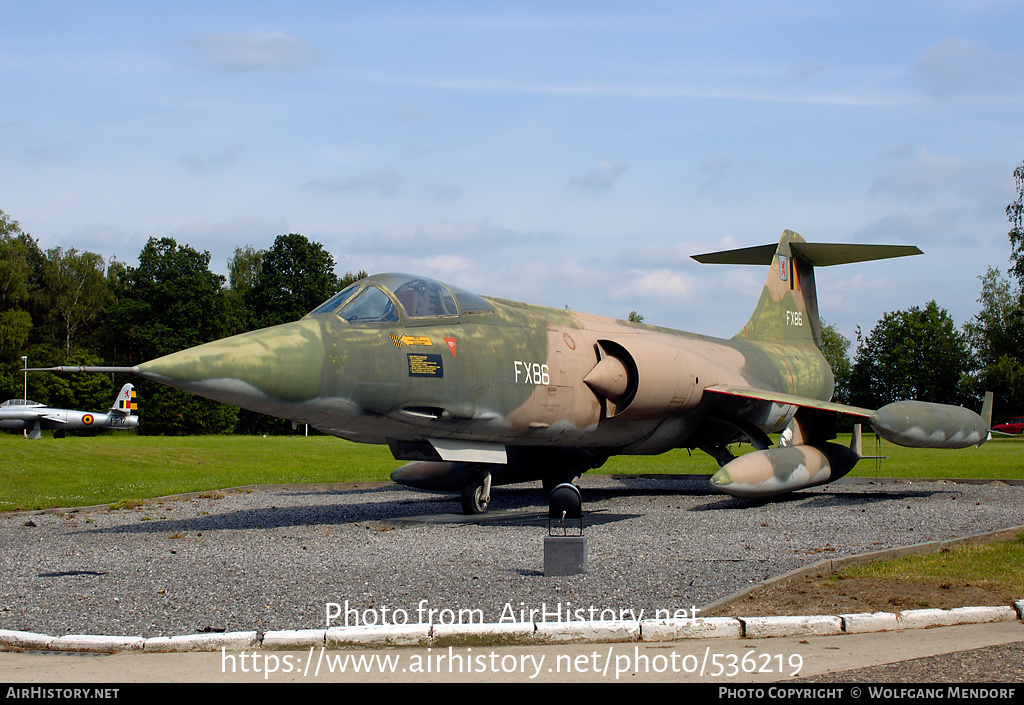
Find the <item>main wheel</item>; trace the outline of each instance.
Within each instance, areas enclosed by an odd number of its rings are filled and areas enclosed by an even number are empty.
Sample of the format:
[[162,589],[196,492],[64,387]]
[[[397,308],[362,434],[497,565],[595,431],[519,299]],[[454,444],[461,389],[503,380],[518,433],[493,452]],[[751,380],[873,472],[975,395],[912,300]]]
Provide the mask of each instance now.
[[474,480],[463,488],[461,494],[462,507],[465,514],[470,515],[487,513],[489,504],[483,496],[483,480]]

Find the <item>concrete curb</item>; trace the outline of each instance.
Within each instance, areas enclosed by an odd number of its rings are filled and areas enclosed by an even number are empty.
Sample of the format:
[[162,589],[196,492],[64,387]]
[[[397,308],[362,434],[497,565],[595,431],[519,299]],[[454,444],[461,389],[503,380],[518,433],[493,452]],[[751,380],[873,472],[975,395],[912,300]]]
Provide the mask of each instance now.
[[223,648],[230,651],[241,651],[255,648],[260,645],[259,633],[255,631],[243,632],[213,633],[147,638],[142,649],[148,653],[190,652],[197,651],[219,651]]
[[906,630],[958,625],[1016,621],[1024,619],[1024,599],[1010,606],[974,607],[912,610],[894,613],[869,613],[834,615],[676,619],[666,620],[503,623],[454,625],[394,625],[270,631],[261,635],[255,631],[145,638],[140,636],[67,635],[59,637],[12,630],[0,630],[0,651],[127,652],[192,652],[262,650],[293,650],[317,647],[334,648],[362,648],[408,646],[536,645],[570,643],[648,642],[735,638],[803,637]]

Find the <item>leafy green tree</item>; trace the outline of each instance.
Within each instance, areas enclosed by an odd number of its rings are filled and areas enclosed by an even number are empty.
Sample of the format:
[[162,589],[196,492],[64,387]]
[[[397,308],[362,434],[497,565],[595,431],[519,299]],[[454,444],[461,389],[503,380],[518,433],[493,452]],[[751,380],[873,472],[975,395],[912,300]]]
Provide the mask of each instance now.
[[120,290],[111,314],[121,329],[114,333],[130,343],[123,351],[127,364],[134,364],[222,337],[225,320],[224,298],[221,288],[225,278],[209,270],[209,252],[199,252],[186,245],[178,245],[172,238],[150,238],[140,254],[138,267],[127,267],[118,283]]
[[[116,365],[133,365],[223,337],[226,323],[225,295],[222,289],[225,278],[210,271],[208,251],[201,253],[170,238],[151,238],[141,252],[138,267],[126,267],[118,276],[108,319],[111,334],[107,347]],[[226,432],[234,426],[237,409],[143,380],[137,384],[140,401],[140,433],[173,435]]]
[[644,317],[640,314],[634,310],[629,313],[627,320],[631,322],[642,324],[644,321]]
[[73,344],[83,348],[90,342],[78,339],[92,332],[94,323],[100,320],[112,298],[110,292],[106,275],[106,264],[102,256],[89,252],[79,252],[73,248],[67,251],[59,247],[46,251],[41,274],[42,287],[40,291],[46,332],[52,341],[62,344],[66,351],[70,351]]
[[256,249],[251,246],[236,247],[233,255],[228,261],[228,290],[226,296],[226,303],[229,322],[227,328],[227,334],[236,334],[256,328],[252,312],[248,306],[253,285],[257,278],[265,251]]
[[822,344],[820,349],[831,367],[835,378],[835,389],[833,395],[833,400],[840,403],[847,403],[849,399],[849,387],[852,367],[847,353],[852,342],[841,334],[833,324],[821,321]]
[[964,331],[973,352],[974,364],[968,388],[973,397],[980,399],[987,390],[994,393],[994,418],[998,420],[1024,413],[1024,308],[1021,304],[1021,288],[1013,285],[995,268],[989,267],[985,275],[979,277],[982,283],[981,295],[978,300],[982,307],[980,312],[964,326]]
[[355,273],[348,271],[339,279],[338,289],[339,291],[345,288],[351,284],[368,277],[370,275],[364,270],[360,270]]
[[259,274],[262,261],[266,252],[247,245],[243,247],[236,247],[234,253],[228,264],[229,277],[228,282],[230,289],[245,295],[251,290]]
[[970,368],[970,353],[965,337],[957,328],[946,310],[939,307],[933,299],[922,309],[915,306],[903,311],[886,313],[866,337],[858,336],[858,346],[851,374],[850,391],[851,403],[858,406],[876,408],[894,401],[909,399],[952,404],[961,403],[961,380]]
[[31,311],[33,295],[37,288],[35,267],[39,260],[38,246],[35,240],[23,232],[18,222],[0,210],[0,391],[4,398],[19,398],[24,394],[21,356],[27,354],[33,323]]
[[340,282],[335,272],[335,259],[318,243],[312,242],[303,236],[295,233],[277,237],[272,247],[263,254],[258,271],[247,297],[248,308],[252,313],[254,324],[258,327],[266,327],[296,320],[300,318],[337,292],[340,288]]
[[993,418],[999,420],[1024,413],[1024,316],[1024,161],[1014,171],[1017,196],[1006,208],[1007,217],[1011,225],[1008,235],[1011,246],[1011,266],[1009,272],[1018,282],[1014,288],[994,270],[990,269],[982,279],[981,312],[964,328],[978,356],[978,369],[972,380],[973,393],[978,394],[990,390],[995,394]]
[[0,210],[0,310],[9,310],[25,305],[29,295],[29,278],[32,270],[28,251],[31,239],[22,231],[18,222],[12,219],[4,212]]
[[[320,244],[294,233],[277,237],[270,250],[258,251],[251,247],[237,248],[229,263],[230,288],[229,303],[237,313],[237,320],[244,323],[246,330],[271,326],[299,319],[348,284],[367,276],[365,270],[355,274],[348,272],[340,279],[335,273],[335,259]],[[284,434],[294,432],[289,422],[241,409],[236,430],[241,433],[260,434]]]
[[1008,234],[1011,245],[1011,259],[1013,263],[1011,272],[1022,286],[1024,286],[1024,161],[1014,171],[1017,194],[1016,199],[1007,206],[1006,213],[1012,227]]
[[[39,372],[29,374],[29,398],[57,407],[93,411],[103,411],[109,408],[114,400],[115,393],[127,379],[119,380],[116,389],[112,375],[92,374],[63,374]],[[65,365],[99,366],[105,364],[100,356],[86,349],[73,346],[69,349],[61,345],[42,343],[32,346],[29,364],[34,367]],[[132,383],[139,384],[133,378]]]

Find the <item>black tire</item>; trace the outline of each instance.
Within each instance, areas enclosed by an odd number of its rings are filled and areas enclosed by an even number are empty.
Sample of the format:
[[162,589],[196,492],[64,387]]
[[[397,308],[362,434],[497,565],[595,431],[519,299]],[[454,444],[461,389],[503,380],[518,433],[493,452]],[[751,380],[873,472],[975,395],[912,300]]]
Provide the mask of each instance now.
[[463,488],[461,495],[462,506],[465,514],[470,515],[474,515],[486,513],[489,507],[489,503],[483,500],[483,480],[475,480]]

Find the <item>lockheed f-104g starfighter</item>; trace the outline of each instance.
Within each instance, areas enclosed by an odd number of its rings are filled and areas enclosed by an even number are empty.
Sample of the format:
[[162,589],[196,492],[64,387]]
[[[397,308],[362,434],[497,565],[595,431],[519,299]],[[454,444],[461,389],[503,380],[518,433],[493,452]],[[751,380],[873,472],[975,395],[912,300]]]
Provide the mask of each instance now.
[[[467,513],[487,511],[492,486],[539,479],[548,490],[620,454],[659,454],[674,448],[701,448],[721,466],[710,481],[715,489],[739,496],[762,497],[827,483],[848,473],[860,457],[858,450],[833,443],[837,413],[863,417],[884,437],[900,445],[960,448],[983,443],[989,435],[989,404],[981,416],[964,408],[917,401],[896,402],[876,411],[831,402],[835,378],[822,353],[814,268],[922,253],[913,246],[808,243],[796,233],[786,230],[777,244],[694,256],[701,263],[770,265],[765,285],[750,319],[732,339],[722,339],[569,311],[480,296],[418,275],[378,274],[354,283],[298,321],[222,339],[124,369],[204,397],[300,423],[351,441],[388,445],[396,459],[411,461],[391,473],[393,481],[421,489],[460,492]],[[737,441],[750,442],[756,451],[735,458],[726,446]],[[790,428],[792,439],[785,447],[773,447],[769,435]]]

